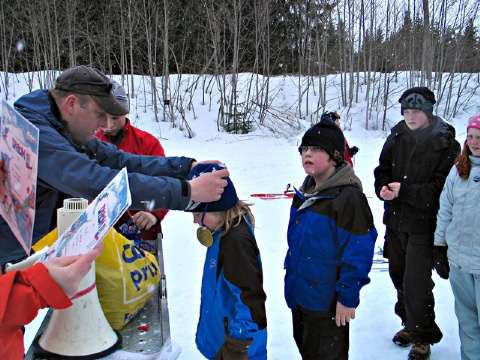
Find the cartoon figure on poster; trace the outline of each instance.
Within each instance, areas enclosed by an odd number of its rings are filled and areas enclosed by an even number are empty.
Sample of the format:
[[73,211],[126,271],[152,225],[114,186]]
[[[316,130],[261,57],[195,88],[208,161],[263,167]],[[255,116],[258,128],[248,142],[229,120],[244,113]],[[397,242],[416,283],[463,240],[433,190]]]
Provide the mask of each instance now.
[[0,195],[2,199],[0,206],[0,213],[4,218],[28,255],[30,253],[35,213],[35,197],[38,157],[38,129],[16,112],[7,102],[3,101],[2,106],[0,150]]

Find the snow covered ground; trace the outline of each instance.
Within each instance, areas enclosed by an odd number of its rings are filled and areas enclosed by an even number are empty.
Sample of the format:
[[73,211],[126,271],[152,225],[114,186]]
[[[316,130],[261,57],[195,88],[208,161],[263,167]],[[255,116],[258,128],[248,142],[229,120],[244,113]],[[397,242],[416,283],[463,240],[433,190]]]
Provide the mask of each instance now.
[[[216,121],[217,109],[209,110],[208,106],[199,103],[195,106],[196,118],[188,114],[189,124],[196,134],[193,139],[187,139],[178,128],[172,128],[169,123],[156,123],[151,110],[133,110],[131,116],[133,123],[160,138],[167,155],[183,155],[193,157],[198,160],[219,159],[226,163],[240,198],[254,204],[252,209],[256,219],[256,237],[262,256],[264,276],[264,287],[268,297],[266,305],[268,321],[268,346],[269,360],[294,360],[300,358],[292,336],[291,314],[283,299],[283,261],[287,247],[286,234],[290,200],[266,200],[250,197],[252,193],[282,192],[288,183],[299,186],[305,176],[297,149],[303,130],[287,138],[273,135],[265,130],[258,129],[248,135],[235,135],[218,132]],[[203,358],[197,350],[194,340],[199,308],[201,279],[205,249],[196,239],[196,227],[190,213],[170,211],[163,223],[165,260],[172,340],[183,349],[179,360],[194,360]],[[406,359],[409,349],[395,346],[390,338],[401,328],[401,321],[393,312],[396,295],[387,271],[374,270],[370,273],[371,283],[362,289],[360,305],[355,319],[351,323],[350,344],[350,359]],[[364,104],[360,103],[355,105],[359,111],[357,119],[352,111],[352,130],[344,132],[350,145],[357,145],[361,149],[355,157],[355,171],[361,180],[375,218],[375,224],[379,233],[377,245],[383,247],[384,227],[382,223],[383,205],[374,195],[373,174],[386,134],[380,131],[367,131],[362,128],[363,116],[359,115]],[[432,348],[432,359],[440,360],[460,359],[457,321],[454,312],[454,301],[449,282],[441,279],[434,273],[437,321],[444,334],[443,340]],[[463,144],[467,120],[474,114],[474,109],[470,113],[464,112],[452,122],[457,129],[457,140]],[[41,316],[28,327],[24,343],[28,349],[40,321]],[[399,105],[389,110],[391,123],[401,120]],[[16,98],[23,94],[16,83]],[[295,94],[297,90],[293,85],[290,93]],[[286,86],[283,91],[288,92],[290,88]]]

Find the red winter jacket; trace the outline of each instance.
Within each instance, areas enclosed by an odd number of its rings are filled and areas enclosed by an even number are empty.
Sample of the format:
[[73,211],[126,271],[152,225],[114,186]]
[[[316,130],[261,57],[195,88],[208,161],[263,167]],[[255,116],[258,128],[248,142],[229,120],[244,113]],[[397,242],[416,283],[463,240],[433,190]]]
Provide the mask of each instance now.
[[38,310],[49,306],[56,309],[65,309],[73,304],[59,286],[52,278],[44,265],[39,263],[34,265],[27,269],[22,271],[12,271],[0,276],[0,359],[5,360],[22,360],[24,357],[24,338],[22,326],[27,324],[34,320],[38,313]]
[[[165,152],[158,139],[149,133],[133,126],[127,117],[125,126],[123,129],[115,138],[105,135],[101,129],[97,130],[94,135],[103,141],[113,143],[118,149],[132,154],[139,155],[160,156],[165,157]],[[152,213],[158,218],[159,223],[148,230],[141,230],[142,239],[147,240],[151,240],[156,239],[157,235],[161,232],[161,227],[160,223],[169,211],[165,209],[149,211]],[[118,230],[121,225],[127,222],[129,218],[139,211],[129,211],[131,215],[125,213],[117,222],[114,227]]]

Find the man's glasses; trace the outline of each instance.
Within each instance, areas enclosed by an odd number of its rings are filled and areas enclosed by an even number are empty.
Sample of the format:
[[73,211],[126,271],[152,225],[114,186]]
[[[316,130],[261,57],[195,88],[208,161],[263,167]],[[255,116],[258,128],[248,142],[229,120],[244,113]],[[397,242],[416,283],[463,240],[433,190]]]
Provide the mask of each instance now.
[[312,152],[318,152],[325,151],[319,146],[300,146],[298,150],[299,150],[300,154],[302,154],[308,151],[309,149]]

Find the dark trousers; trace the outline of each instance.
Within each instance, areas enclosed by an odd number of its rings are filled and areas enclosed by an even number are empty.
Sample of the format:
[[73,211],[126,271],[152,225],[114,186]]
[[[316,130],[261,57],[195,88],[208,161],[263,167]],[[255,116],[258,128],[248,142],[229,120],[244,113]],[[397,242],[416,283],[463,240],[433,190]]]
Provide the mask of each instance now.
[[435,321],[434,307],[435,303],[433,293],[434,283],[432,279],[433,257],[433,234],[409,234],[395,231],[387,227],[384,251],[389,260],[389,273],[397,293],[397,302],[395,306],[395,313],[402,319],[402,323],[409,329],[409,336],[412,341],[426,342],[431,344],[438,343],[443,335]]
[[335,320],[332,316],[319,315],[302,309],[292,310],[293,328],[293,335],[303,360],[347,360],[349,348],[349,325],[337,327]]

